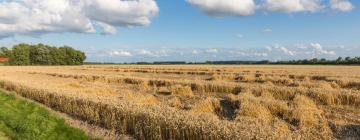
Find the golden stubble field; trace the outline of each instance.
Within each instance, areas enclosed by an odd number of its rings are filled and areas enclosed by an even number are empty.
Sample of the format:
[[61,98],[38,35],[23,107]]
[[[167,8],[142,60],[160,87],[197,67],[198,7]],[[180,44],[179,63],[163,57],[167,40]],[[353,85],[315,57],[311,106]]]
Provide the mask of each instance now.
[[20,95],[39,102],[51,108],[68,114],[74,117],[105,128],[113,130],[120,134],[129,134],[138,139],[151,139],[155,140],[180,139],[206,140],[227,139],[360,139],[360,67],[350,66],[300,66],[242,65],[238,66],[232,65],[227,66],[219,65],[87,65],[83,66],[53,67],[32,66],[20,67],[0,66],[0,87],[8,90],[15,91]]

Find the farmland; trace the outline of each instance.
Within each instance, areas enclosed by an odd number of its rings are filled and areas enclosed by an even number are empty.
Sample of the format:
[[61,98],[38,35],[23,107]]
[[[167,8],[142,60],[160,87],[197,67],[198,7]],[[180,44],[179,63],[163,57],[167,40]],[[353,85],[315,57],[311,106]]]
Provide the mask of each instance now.
[[0,67],[0,87],[15,92],[24,97],[41,103],[53,109],[98,126],[115,131],[117,133],[130,135],[137,139],[192,139],[196,140],[209,139],[358,139],[360,135],[360,76],[360,67],[352,66],[303,66],[259,65],[119,65],[87,65],[83,66],[65,66],[61,67],[29,66],[16,67],[4,66]]

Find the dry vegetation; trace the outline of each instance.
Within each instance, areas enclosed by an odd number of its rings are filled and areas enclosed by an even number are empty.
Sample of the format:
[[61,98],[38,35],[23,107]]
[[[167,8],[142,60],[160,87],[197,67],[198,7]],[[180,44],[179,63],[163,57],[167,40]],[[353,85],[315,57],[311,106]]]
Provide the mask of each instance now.
[[94,66],[58,67],[0,67],[0,87],[14,91],[25,97],[39,102],[47,106],[96,125],[113,130],[120,134],[129,134],[138,139],[191,139],[195,140],[210,139],[360,139],[360,67],[316,66],[202,66],[198,65],[176,66],[132,66],[128,65],[116,66]]

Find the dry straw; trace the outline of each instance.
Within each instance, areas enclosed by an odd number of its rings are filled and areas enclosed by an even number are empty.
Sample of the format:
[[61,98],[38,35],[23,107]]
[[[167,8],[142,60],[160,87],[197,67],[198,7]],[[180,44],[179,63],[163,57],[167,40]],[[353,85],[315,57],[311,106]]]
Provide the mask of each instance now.
[[[180,112],[169,108],[159,108],[159,106],[150,106],[144,107],[139,105],[126,103],[120,103],[115,106],[110,104],[73,97],[69,97],[53,92],[39,89],[35,89],[24,85],[2,80],[0,82],[0,86],[8,90],[14,91],[27,98],[32,99],[52,108],[66,113],[81,119],[116,131],[120,133],[125,133],[130,134],[139,139],[150,139],[155,140],[164,139],[190,139],[194,140],[237,139],[243,138],[246,139],[256,138],[267,139],[275,139],[280,136],[272,135],[272,131],[270,127],[259,127],[264,124],[258,123],[251,124],[252,127],[248,127],[239,123],[233,123],[219,120],[219,119],[211,115],[198,115],[191,113]],[[263,131],[268,132],[270,133],[264,133]]]

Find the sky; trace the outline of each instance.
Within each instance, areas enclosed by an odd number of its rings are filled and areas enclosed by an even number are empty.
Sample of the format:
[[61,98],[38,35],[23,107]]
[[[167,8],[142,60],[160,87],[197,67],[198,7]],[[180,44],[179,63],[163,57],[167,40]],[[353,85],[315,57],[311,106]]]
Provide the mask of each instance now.
[[164,61],[189,61],[193,62],[235,60],[283,60],[319,58],[335,59],[340,56],[359,56],[360,48],[360,13],[358,9],[360,1],[354,0],[156,0],[36,0],[0,0],[0,46],[10,47],[19,43],[28,43],[32,44],[43,43],[57,46],[68,45],[86,52],[88,62],[141,62]]

